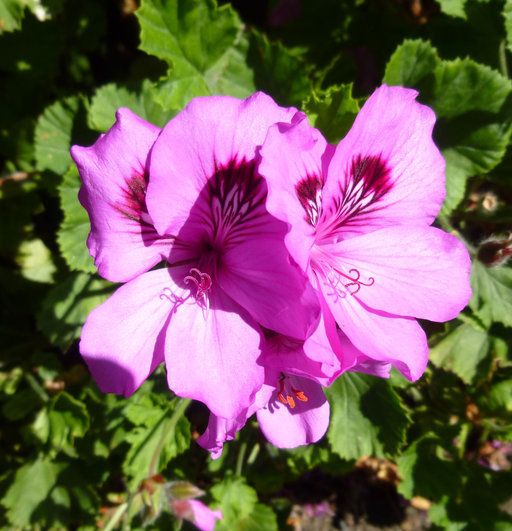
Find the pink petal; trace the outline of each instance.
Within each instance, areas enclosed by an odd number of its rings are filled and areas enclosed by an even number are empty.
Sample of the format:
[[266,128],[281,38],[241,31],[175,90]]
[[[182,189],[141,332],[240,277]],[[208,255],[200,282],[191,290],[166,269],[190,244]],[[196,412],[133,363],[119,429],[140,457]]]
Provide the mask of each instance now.
[[281,238],[253,238],[252,239],[227,249],[222,258],[222,265],[218,273],[219,282],[225,292],[250,313],[253,318],[263,326],[289,336],[301,339],[306,338],[316,326],[320,312],[318,300],[305,275],[291,262]]
[[[445,321],[455,318],[471,298],[471,290],[469,282],[471,263],[469,254],[464,245],[454,236],[432,227],[398,226],[379,230],[330,245],[322,245],[322,252],[332,257],[334,267],[346,275],[340,278],[340,282],[348,286],[347,293],[349,297],[351,293],[369,307],[395,315],[412,316],[437,321]],[[358,276],[363,283],[358,287],[357,282],[351,282],[347,277],[354,278]]]
[[244,101],[228,96],[215,96],[193,99],[186,108],[167,124],[153,147],[150,164],[150,173],[151,177],[147,195],[148,208],[159,234],[178,232],[188,218],[195,201],[218,169],[227,166],[234,161],[251,163],[256,157],[256,148],[263,143],[269,127],[276,122],[290,121],[297,110],[279,107],[270,97],[262,93],[257,93]]
[[165,339],[165,355],[169,387],[178,395],[203,401],[215,415],[226,418],[235,418],[254,401],[255,392],[262,386],[264,375],[264,368],[257,363],[261,352],[263,338],[258,326],[245,311],[214,286],[209,293],[209,310],[195,302],[185,303],[178,306],[173,314]]
[[247,418],[247,413],[242,413],[233,419],[228,419],[222,418],[210,413],[208,426],[204,433],[197,439],[197,443],[202,447],[210,452],[211,458],[215,460],[221,456],[224,443],[232,440],[236,437],[236,433],[245,425]]
[[162,360],[164,355],[163,330],[170,316],[169,308],[160,297],[163,290],[170,280],[168,271],[163,269],[144,274],[122,286],[106,301],[90,313],[83,328],[80,343],[80,351],[92,374],[102,391],[130,396],[145,380]]
[[308,401],[301,401],[295,397],[293,408],[282,403],[278,397],[279,389],[275,390],[267,406],[257,411],[258,422],[266,438],[274,445],[281,448],[292,448],[318,441],[326,432],[329,424],[330,406],[323,393],[321,385],[302,377],[286,375],[286,391],[293,393],[292,388],[303,392]]
[[428,347],[425,333],[415,319],[399,317],[370,309],[351,295],[341,298],[333,293],[329,283],[320,281],[320,286],[328,304],[341,330],[348,338],[353,345],[366,356],[376,361],[387,362],[391,363],[410,380],[414,381],[421,377],[425,369],[428,359]]
[[169,247],[169,241],[158,236],[147,213],[144,198],[147,182],[146,161],[149,152],[160,130],[137,116],[127,109],[119,109],[116,114],[117,121],[107,133],[103,135],[90,147],[72,146],[71,156],[77,165],[83,184],[79,194],[80,201],[89,214],[91,225],[91,230],[88,241],[89,250],[101,275],[110,281],[119,282],[127,281],[146,271],[162,260],[161,256]]
[[203,503],[201,501],[192,499],[184,500],[179,499],[177,500],[172,500],[171,505],[176,515],[179,519],[185,519],[191,521],[196,527],[202,531],[213,531],[215,525],[215,521],[223,518],[222,512],[219,510],[212,510]]
[[192,521],[201,531],[213,531],[215,525],[215,521],[223,518],[222,512],[219,510],[214,510],[210,509],[204,504],[198,500],[188,500],[194,517]]
[[323,164],[328,156],[327,143],[319,131],[311,127],[302,113],[297,113],[293,120],[293,124],[280,123],[272,126],[260,151],[261,157],[259,172],[265,177],[268,187],[267,210],[276,217],[288,223],[289,231],[286,237],[286,244],[295,261],[305,272],[309,263],[309,252],[315,237],[315,226],[322,210]]
[[[256,393],[254,401],[249,408],[241,412],[237,417],[229,419],[223,418],[210,413],[208,427],[198,440],[198,444],[210,452],[212,459],[216,459],[220,457],[222,453],[224,443],[234,439],[237,433],[246,423],[247,419],[253,415],[257,410],[265,406],[270,399],[275,387],[264,384]],[[276,381],[277,375],[272,371],[273,381]],[[270,373],[267,369],[266,374]]]
[[344,352],[347,353],[351,353],[356,360],[356,364],[347,370],[351,372],[359,372],[383,378],[389,378],[392,366],[390,362],[377,361],[372,359],[365,355],[355,347],[352,344],[343,333],[339,332],[341,344]]
[[372,94],[359,113],[350,131],[337,147],[329,166],[324,193],[324,211],[332,226],[334,216],[342,226],[344,237],[351,232],[360,233],[382,227],[400,224],[431,224],[438,213],[445,195],[444,160],[432,139],[435,116],[431,109],[416,102],[417,91],[383,85]]

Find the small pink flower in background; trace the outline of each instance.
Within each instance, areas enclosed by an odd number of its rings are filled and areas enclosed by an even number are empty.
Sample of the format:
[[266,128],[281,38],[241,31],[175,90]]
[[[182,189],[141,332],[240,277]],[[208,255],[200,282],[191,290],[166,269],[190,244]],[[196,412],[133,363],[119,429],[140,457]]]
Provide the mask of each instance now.
[[427,363],[428,349],[425,334],[414,318],[442,321],[454,318],[468,302],[471,292],[469,284],[470,258],[463,244],[454,236],[430,226],[438,213],[445,195],[444,161],[431,137],[435,118],[431,109],[417,103],[415,91],[398,87],[381,86],[368,100],[358,115],[351,130],[337,147],[329,145],[318,131],[310,127],[303,113],[297,113],[291,124],[277,124],[272,127],[261,150],[260,173],[266,178],[269,188],[267,208],[276,217],[288,223],[287,246],[293,258],[308,275],[324,302],[323,314],[332,314],[344,337],[369,360],[394,365],[409,379],[415,380],[421,376]]
[[[266,183],[257,171],[257,151],[272,124],[289,121],[297,110],[278,107],[269,96],[259,93],[246,100],[220,96],[195,99],[160,132],[125,109],[118,111],[118,122],[90,148],[73,147],[72,153],[84,182],[80,195],[90,215],[92,227],[89,245],[101,273],[110,280],[130,280],[90,314],[82,331],[80,351],[102,391],[131,395],[162,360],[166,362],[169,387],[177,394],[204,402],[215,415],[233,419],[251,406],[264,382],[265,371],[260,358],[265,341],[259,325],[304,340],[318,323],[320,308],[315,294],[302,271],[293,263],[283,242],[288,226],[266,212]],[[144,273],[164,258],[165,267]]]
[[213,531],[216,520],[224,518],[220,510],[213,510],[200,501],[192,499],[186,500],[182,500],[175,500],[171,501],[171,506],[177,518],[181,520],[185,519],[193,523],[196,527],[202,531]]

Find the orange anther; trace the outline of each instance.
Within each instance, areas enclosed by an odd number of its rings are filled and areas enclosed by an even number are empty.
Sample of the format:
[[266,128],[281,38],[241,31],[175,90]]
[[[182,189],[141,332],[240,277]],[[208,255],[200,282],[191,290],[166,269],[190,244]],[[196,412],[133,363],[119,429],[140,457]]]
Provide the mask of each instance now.
[[297,399],[303,402],[307,402],[308,401],[308,397],[306,396],[305,395],[303,391],[296,391],[292,389]]
[[279,393],[278,394],[278,398],[282,403],[286,405],[288,403],[287,401],[281,392]]
[[295,402],[292,396],[291,395],[287,395],[287,401],[291,409],[293,409],[295,406]]

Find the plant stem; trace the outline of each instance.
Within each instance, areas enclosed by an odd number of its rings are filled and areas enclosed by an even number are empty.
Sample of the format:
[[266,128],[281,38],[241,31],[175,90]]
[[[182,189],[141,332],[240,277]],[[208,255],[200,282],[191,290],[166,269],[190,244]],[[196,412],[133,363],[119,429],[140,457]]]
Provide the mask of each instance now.
[[242,474],[242,469],[245,455],[247,448],[247,442],[245,441],[241,443],[237,459],[235,474],[237,476],[241,476]]
[[128,502],[125,502],[118,506],[118,507],[113,515],[109,520],[105,526],[103,531],[109,531],[113,530],[120,520],[125,512],[127,511],[129,505]]
[[499,60],[500,70],[503,76],[507,77],[508,78],[509,77],[507,61],[506,48],[506,40],[504,39],[500,41],[499,52]]
[[164,429],[158,444],[152,457],[149,469],[149,477],[153,476],[157,473],[157,469],[161,452],[168,436],[174,429],[178,421],[184,413],[191,401],[191,399],[185,398],[180,398],[177,406]]

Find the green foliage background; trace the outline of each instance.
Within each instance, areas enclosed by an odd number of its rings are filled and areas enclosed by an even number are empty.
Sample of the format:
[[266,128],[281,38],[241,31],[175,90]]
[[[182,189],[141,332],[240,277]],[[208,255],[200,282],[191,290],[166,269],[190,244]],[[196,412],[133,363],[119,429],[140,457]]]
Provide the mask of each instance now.
[[[15,529],[177,528],[168,502],[176,493],[172,481],[186,480],[206,490],[209,505],[223,509],[224,519],[215,529],[284,529],[294,500],[287,486],[301,484],[313,469],[330,477],[351,472],[360,457],[372,456],[396,462],[401,479],[397,490],[408,500],[419,495],[431,501],[429,517],[434,527],[446,529],[512,529],[512,517],[501,506],[512,497],[511,451],[506,445],[512,441],[512,270],[505,260],[512,247],[512,85],[508,75],[512,49],[512,0],[446,0],[417,2],[405,0],[301,0],[301,16],[280,21],[275,14],[276,1],[216,5],[215,0],[142,0],[140,7],[134,0],[0,0],[0,287],[0,397],[2,420],[0,431],[0,526]],[[412,385],[395,372],[389,382],[361,374],[344,374],[326,391],[332,407],[331,429],[319,444],[282,452],[265,442],[253,420],[214,462],[193,441],[204,428],[205,410],[172,398],[162,368],[128,400],[99,392],[80,359],[76,343],[88,312],[108,297],[116,287],[97,276],[85,244],[89,229],[88,215],[76,201],[80,180],[68,154],[71,144],[89,145],[113,124],[115,110],[123,105],[161,127],[196,95],[223,94],[245,97],[259,89],[270,93],[280,104],[300,107],[332,143],[341,140],[365,99],[381,82],[419,89],[419,100],[435,109],[438,120],[433,134],[447,162],[447,197],[436,224],[463,239],[473,257],[473,299],[458,319],[440,326],[424,322],[431,344],[431,362],[422,380]]]

